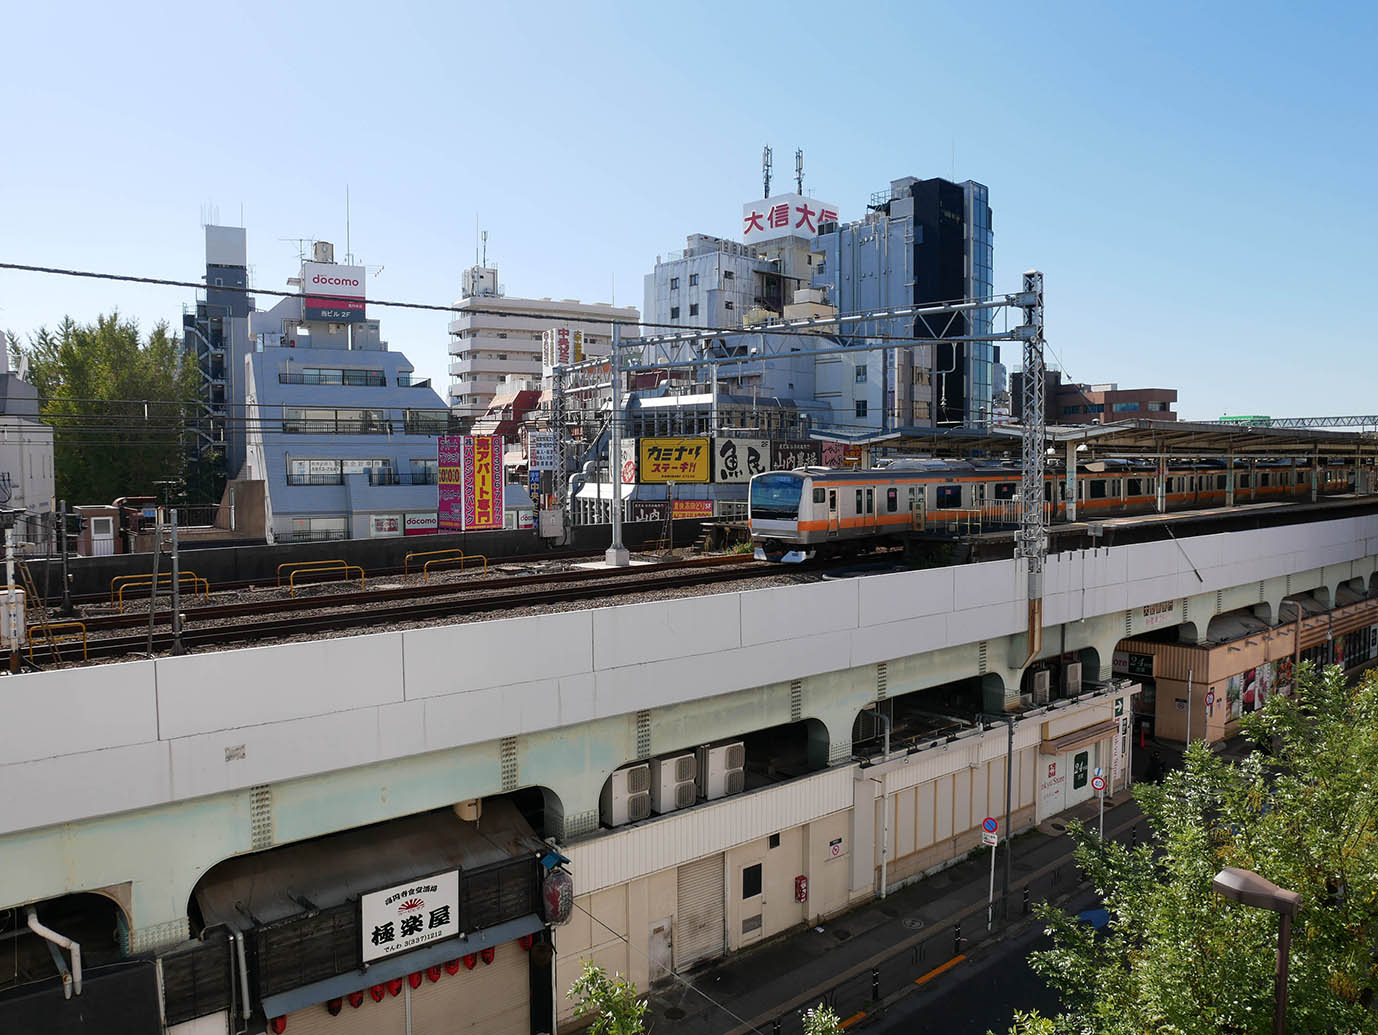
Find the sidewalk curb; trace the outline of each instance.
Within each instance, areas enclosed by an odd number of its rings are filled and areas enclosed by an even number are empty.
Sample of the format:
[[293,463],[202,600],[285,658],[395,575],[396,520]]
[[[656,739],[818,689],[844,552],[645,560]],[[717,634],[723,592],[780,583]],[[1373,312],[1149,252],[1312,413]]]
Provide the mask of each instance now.
[[[767,1030],[777,1017],[819,1001],[827,991],[861,974],[933,937],[933,929],[954,926],[971,917],[983,914],[987,908],[987,902],[979,901],[935,922],[931,927],[906,938],[836,974],[827,985],[816,986],[748,1019],[743,1023],[727,1030],[726,1035],[749,1035]],[[1011,892],[1021,889],[1064,865],[1073,853],[1069,852],[1011,883]],[[1108,830],[1111,839],[1145,819],[1141,814]],[[898,998],[911,993],[907,988],[891,994]],[[878,1010],[887,1000],[882,1000],[875,1005]]]

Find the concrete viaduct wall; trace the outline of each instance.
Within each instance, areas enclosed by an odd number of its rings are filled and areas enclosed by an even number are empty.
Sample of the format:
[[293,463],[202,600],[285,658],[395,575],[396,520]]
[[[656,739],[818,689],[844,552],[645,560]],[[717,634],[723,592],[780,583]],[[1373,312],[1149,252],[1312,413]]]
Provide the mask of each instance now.
[[[11,677],[5,684],[7,720],[0,731],[0,842],[0,906],[102,887],[129,905],[136,950],[183,938],[187,899],[200,874],[226,857],[530,785],[553,791],[570,838],[596,828],[598,792],[610,771],[627,761],[800,719],[814,719],[828,730],[830,761],[849,758],[852,723],[859,709],[880,696],[878,666],[885,665],[885,693],[892,696],[979,674],[1016,693],[1026,637],[1023,569],[1011,561],[185,656]],[[1372,575],[1378,555],[1378,516],[1059,555],[1048,562],[1045,655],[1092,646],[1105,664],[1119,639],[1157,625],[1207,621],[1215,613],[1261,602],[1276,607],[1284,595]]]

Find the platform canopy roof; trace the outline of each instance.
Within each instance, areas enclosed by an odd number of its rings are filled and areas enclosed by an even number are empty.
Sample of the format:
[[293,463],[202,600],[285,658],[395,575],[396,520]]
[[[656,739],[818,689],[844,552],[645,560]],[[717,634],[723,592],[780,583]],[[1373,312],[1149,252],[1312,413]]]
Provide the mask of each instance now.
[[[1361,433],[1135,419],[1103,424],[1083,425],[1049,425],[1046,434],[1048,445],[1060,455],[1068,442],[1077,444],[1080,458],[1126,456],[1222,457],[1306,457],[1317,455],[1351,459],[1358,456],[1378,457],[1378,436]],[[1020,425],[1006,424],[983,428],[908,428],[865,435],[815,432],[812,439],[882,446],[893,450],[942,456],[1019,455],[1023,430]]]

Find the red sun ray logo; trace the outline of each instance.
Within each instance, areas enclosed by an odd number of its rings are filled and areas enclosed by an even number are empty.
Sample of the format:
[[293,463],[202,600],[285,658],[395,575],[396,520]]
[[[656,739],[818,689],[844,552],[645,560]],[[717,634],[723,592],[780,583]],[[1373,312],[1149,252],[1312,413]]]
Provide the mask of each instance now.
[[424,904],[424,900],[417,898],[411,898],[401,903],[398,908],[399,913],[409,912],[423,908]]

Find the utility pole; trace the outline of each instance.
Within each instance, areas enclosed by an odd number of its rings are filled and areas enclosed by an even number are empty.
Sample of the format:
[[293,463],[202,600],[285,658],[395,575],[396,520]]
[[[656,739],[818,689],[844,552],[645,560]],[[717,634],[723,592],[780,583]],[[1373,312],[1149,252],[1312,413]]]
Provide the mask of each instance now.
[[62,601],[60,613],[65,617],[74,617],[78,613],[72,604],[70,589],[70,577],[68,571],[68,516],[66,499],[60,501],[60,511],[59,528],[62,590]]
[[12,674],[18,672],[20,667],[21,625],[15,581],[14,542],[14,529],[12,523],[5,528],[6,600],[6,614],[8,621],[8,645],[10,653],[9,669]]
[[621,481],[621,440],[622,428],[621,413],[622,401],[621,394],[620,325],[615,321],[612,325],[611,358],[612,375],[611,394],[611,406],[609,420],[611,470],[610,475],[612,534],[611,544],[604,555],[607,566],[626,567],[630,564],[629,552],[623,543]]
[[171,524],[170,528],[171,542],[171,575],[172,581],[171,600],[172,604],[171,625],[173,640],[172,655],[180,655],[185,652],[181,640],[180,586],[180,571],[178,525],[178,512],[174,507],[170,513]]

